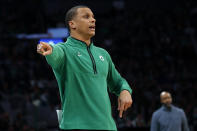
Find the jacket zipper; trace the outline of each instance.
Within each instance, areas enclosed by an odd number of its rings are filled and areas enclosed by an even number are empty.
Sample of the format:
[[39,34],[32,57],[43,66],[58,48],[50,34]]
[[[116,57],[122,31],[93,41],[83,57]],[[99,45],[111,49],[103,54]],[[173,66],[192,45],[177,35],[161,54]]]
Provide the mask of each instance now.
[[91,59],[93,66],[94,74],[97,74],[96,64],[93,56],[90,50],[90,48],[91,47],[87,46],[87,50]]

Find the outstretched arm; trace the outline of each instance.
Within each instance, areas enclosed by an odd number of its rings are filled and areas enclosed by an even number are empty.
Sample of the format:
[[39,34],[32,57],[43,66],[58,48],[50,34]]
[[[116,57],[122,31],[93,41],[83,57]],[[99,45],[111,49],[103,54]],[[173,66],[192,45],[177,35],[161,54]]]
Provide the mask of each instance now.
[[65,63],[63,63],[65,59],[64,60],[65,55],[63,49],[58,45],[51,45],[45,42],[40,42],[40,44],[38,44],[37,49],[37,53],[38,53],[46,57],[48,64],[52,66],[51,67],[55,69],[56,68],[63,64]]

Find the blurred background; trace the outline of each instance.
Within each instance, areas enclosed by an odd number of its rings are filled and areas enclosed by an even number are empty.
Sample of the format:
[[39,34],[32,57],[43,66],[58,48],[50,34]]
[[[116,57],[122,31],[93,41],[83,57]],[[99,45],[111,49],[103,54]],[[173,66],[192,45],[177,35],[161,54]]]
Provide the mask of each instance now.
[[94,38],[94,44],[104,48],[110,53],[117,69],[128,82],[133,90],[133,106],[124,115],[123,119],[118,119],[117,102],[117,97],[112,94],[110,96],[112,103],[113,116],[117,124],[119,130],[140,130],[149,131],[152,113],[161,106],[159,98],[160,92],[164,90],[171,92],[174,105],[184,109],[186,114],[191,131],[197,131],[197,47],[197,1],[193,0],[183,0],[178,2],[170,0],[139,0],[135,1],[131,0],[76,0],[72,1],[66,0],[0,0],[0,101],[0,131],[58,131],[58,122],[55,110],[60,107],[60,99],[57,84],[51,68],[46,62],[45,58],[36,53],[36,47],[38,42],[42,39],[53,41],[66,41],[68,34],[64,21],[66,11],[72,7],[81,4],[89,6],[95,14],[97,28],[96,29],[96,35]]

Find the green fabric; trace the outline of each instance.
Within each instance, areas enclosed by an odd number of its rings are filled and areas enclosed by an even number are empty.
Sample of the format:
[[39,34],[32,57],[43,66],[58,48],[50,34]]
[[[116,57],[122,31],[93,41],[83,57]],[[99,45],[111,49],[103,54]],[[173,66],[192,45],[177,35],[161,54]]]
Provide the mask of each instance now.
[[95,73],[93,69],[93,65],[89,52],[88,54],[87,45],[83,42],[78,40],[71,37],[69,37],[65,43],[61,43],[54,45],[52,45],[53,51],[51,55],[45,56],[48,63],[52,68],[58,83],[61,98],[62,108],[62,120],[60,124],[60,129],[85,129],[108,130],[117,130],[115,123],[112,117],[111,106],[107,88],[108,86],[110,91],[118,96],[122,90],[128,90],[131,94],[132,91],[125,79],[122,78],[115,68],[110,56],[104,49],[94,46],[92,42],[89,47],[92,55],[95,61],[97,73]]

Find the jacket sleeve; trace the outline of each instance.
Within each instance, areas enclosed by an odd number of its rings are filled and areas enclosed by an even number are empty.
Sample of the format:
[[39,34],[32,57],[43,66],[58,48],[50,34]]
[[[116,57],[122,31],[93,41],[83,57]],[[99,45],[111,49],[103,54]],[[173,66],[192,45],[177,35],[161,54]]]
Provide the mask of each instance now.
[[132,92],[132,90],[126,80],[123,78],[121,76],[116,69],[113,63],[109,54],[107,52],[108,63],[108,67],[109,65],[108,70],[107,82],[109,90],[109,91],[117,95],[118,96],[119,96],[121,91],[124,90],[128,90],[131,94]]
[[156,113],[153,113],[153,114],[151,122],[151,126],[150,129],[151,127],[150,131],[159,131],[159,124],[157,120],[158,119]]
[[57,45],[51,44],[50,44],[52,48],[52,54],[46,56],[46,59],[49,65],[54,69],[62,67],[65,62],[64,63],[65,58],[65,54],[63,48],[62,50],[61,44],[55,44]]
[[181,110],[182,114],[182,131],[189,131],[189,129],[187,119],[185,114],[183,110]]

